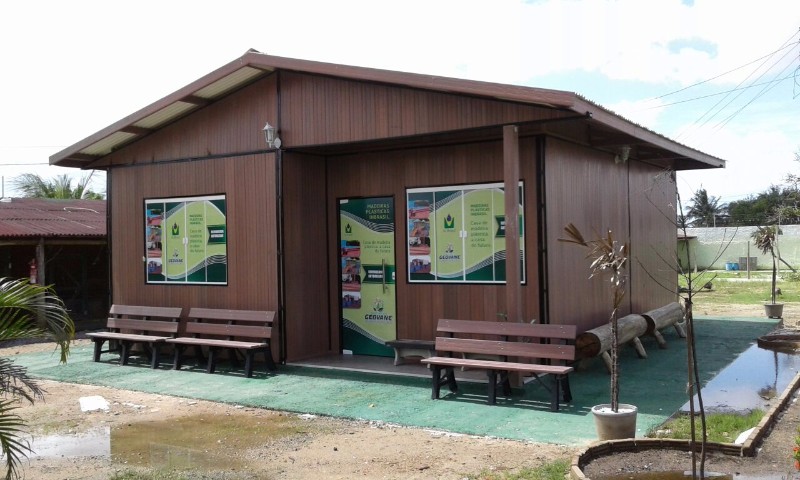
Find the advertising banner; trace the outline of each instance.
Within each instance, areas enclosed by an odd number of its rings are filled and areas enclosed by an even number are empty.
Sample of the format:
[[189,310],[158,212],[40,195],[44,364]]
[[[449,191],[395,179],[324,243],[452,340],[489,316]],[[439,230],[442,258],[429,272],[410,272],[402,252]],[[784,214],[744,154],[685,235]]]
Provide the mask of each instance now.
[[355,354],[366,355],[393,356],[393,350],[383,345],[388,341],[396,339],[396,286],[394,231],[394,199],[389,197],[341,199],[339,204],[341,289],[342,348]]
[[[408,275],[409,282],[505,283],[506,244],[505,239],[505,192],[503,183],[484,184],[407,189]],[[522,282],[525,282],[524,256],[523,185],[520,181],[520,200],[519,213]]]
[[158,199],[145,199],[145,222],[146,283],[227,284],[227,242],[226,201],[224,195],[198,197]]

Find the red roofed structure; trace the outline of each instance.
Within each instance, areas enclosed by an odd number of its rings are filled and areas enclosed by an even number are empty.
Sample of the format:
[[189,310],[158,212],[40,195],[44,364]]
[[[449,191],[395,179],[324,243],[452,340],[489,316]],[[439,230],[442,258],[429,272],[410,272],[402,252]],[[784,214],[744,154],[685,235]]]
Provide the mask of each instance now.
[[36,283],[52,285],[76,319],[89,318],[103,318],[108,306],[108,258],[106,224],[106,200],[71,200],[28,198],[6,198],[0,199],[0,278],[35,278]]

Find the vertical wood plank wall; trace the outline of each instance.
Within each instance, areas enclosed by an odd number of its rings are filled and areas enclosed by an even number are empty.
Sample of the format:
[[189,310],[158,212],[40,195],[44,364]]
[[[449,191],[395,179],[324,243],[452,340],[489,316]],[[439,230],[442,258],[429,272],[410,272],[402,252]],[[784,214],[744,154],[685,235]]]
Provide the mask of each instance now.
[[630,300],[632,312],[642,313],[678,300],[677,295],[677,272],[674,264],[677,258],[676,185],[672,175],[657,167],[647,165],[640,162],[630,162],[631,226],[631,296]]
[[[557,240],[564,237],[564,227],[570,222],[579,228],[586,238],[592,238],[611,229],[617,239],[624,241],[628,240],[628,164],[615,164],[612,155],[555,139],[550,136],[547,140],[545,159],[547,234],[550,318],[552,323],[577,324],[579,333],[607,322],[612,304],[609,296],[608,282],[595,278],[589,279],[589,261],[585,258],[587,253],[584,248]],[[628,307],[623,305],[622,316],[628,313]]]
[[570,113],[515,103],[489,99],[481,99],[437,92],[433,92],[290,72],[281,72],[281,135],[285,145],[318,145],[407,136],[492,125],[564,117]]
[[[139,166],[127,168],[114,168],[110,170],[112,190],[109,200],[112,217],[111,232],[111,247],[113,303],[162,306],[183,307],[185,315],[190,307],[278,310],[275,181],[275,161],[273,153],[241,157]],[[225,193],[227,202],[228,250],[228,271],[229,281],[227,286],[177,285],[149,285],[145,283],[145,266],[142,259],[145,254],[145,234],[144,199],[179,196],[193,196]]]
[[333,259],[329,258],[326,195],[325,158],[294,153],[283,153],[284,250],[285,266],[284,280],[287,352],[290,361],[332,352],[330,339],[337,336],[330,331],[329,310],[330,303],[328,283],[331,279],[331,272],[335,272],[338,255]]
[[565,236],[563,229],[569,223],[574,223],[588,240],[611,229],[617,241],[630,242],[628,293],[619,314],[640,313],[660,307],[676,300],[675,294],[660,285],[677,285],[675,270],[663,261],[674,256],[677,243],[674,219],[675,183],[662,169],[632,160],[625,163],[615,164],[613,156],[552,138],[547,139],[546,167],[549,292],[551,322],[576,323],[579,332],[607,323],[612,306],[607,281],[589,278],[589,261],[586,257],[586,249],[557,240]]
[[[407,284],[406,248],[405,188],[499,181],[503,179],[502,143],[498,141],[475,144],[334,157],[328,158],[327,206],[328,298],[331,299],[324,320],[328,322],[333,342],[331,351],[339,352],[338,271],[338,256],[336,207],[338,198],[392,195],[395,200],[397,282],[398,336],[404,338],[433,338],[438,318],[498,320],[498,313],[506,313],[504,285]],[[536,228],[535,139],[521,139],[521,177],[525,181],[526,265],[528,283],[522,287],[524,313],[527,320],[537,318],[539,288],[537,275]],[[312,177],[297,186],[310,194],[306,197],[286,195],[286,211],[296,212],[318,207],[319,196],[315,192],[317,181]],[[309,318],[289,312],[288,305],[297,305],[302,299],[287,300],[287,322],[303,322],[303,327],[297,326],[297,330],[320,331],[320,318]],[[287,241],[290,230],[294,239],[302,230],[299,225],[289,226],[289,222],[306,222],[295,215],[286,215]],[[309,262],[304,268],[318,267],[318,255],[297,257],[296,262]],[[289,292],[287,278],[287,296],[302,295],[302,291]],[[287,159],[284,166],[287,177],[291,168]],[[319,232],[308,232],[314,239]],[[303,223],[310,229],[318,226]],[[298,313],[308,311],[299,308]]]

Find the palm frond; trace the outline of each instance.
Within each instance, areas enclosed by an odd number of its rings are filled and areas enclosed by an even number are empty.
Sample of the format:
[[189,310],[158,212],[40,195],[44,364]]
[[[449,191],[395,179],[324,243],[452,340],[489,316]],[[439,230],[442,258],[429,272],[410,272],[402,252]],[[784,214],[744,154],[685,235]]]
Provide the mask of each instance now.
[[10,359],[4,358],[0,358],[0,388],[3,394],[9,394],[15,397],[23,398],[32,403],[37,399],[44,399],[44,391],[33,378],[28,375],[27,368],[16,365]]
[[61,354],[61,363],[65,362],[69,354],[70,342],[74,336],[74,324],[62,300],[53,292],[52,288],[29,283],[27,279],[13,279],[0,278],[0,339],[5,340],[35,337],[46,337],[56,342]]
[[25,432],[24,428],[25,424],[23,419],[12,411],[17,408],[14,401],[10,400],[0,400],[0,450],[5,458],[7,472],[6,479],[9,480],[19,477],[19,470],[23,458],[26,458],[31,451],[30,444],[21,438]]

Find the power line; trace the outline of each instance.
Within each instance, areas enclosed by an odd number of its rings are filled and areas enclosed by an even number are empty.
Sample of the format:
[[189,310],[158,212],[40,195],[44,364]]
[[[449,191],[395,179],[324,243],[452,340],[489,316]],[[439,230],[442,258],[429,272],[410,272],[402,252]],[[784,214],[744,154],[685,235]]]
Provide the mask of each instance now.
[[[696,97],[665,104],[658,105],[646,108],[651,109],[661,108],[704,99],[713,97],[740,90],[744,90],[755,87],[783,81],[784,80],[792,78],[796,78],[796,84],[797,82],[797,72],[778,79],[774,79],[764,82],[743,87],[701,96]],[[665,96],[657,97],[655,98],[661,98]],[[798,67],[799,71],[800,67]]]
[[[729,94],[728,94],[719,101],[676,137],[679,138],[683,135],[690,129],[694,127],[710,114],[715,111],[716,108],[728,98]],[[740,96],[743,90],[730,101],[720,108],[703,122],[700,127],[704,126]],[[768,62],[765,60],[736,86],[735,91],[740,91],[739,87],[746,82]],[[762,77],[773,68],[773,66],[785,58],[788,54],[792,53],[793,48],[786,53],[775,63],[759,75],[758,75],[754,81],[756,81]],[[797,35],[796,32],[781,48],[763,58],[770,58],[783,49],[789,41]]]
[[656,100],[679,93],[686,90],[712,81],[746,67],[763,59],[771,56],[785,48],[789,48],[789,45],[793,37],[799,34],[800,30],[798,32],[794,33],[780,48],[768,54],[754,60],[750,62],[718,75],[672,92],[667,93],[653,98],[650,100]]

